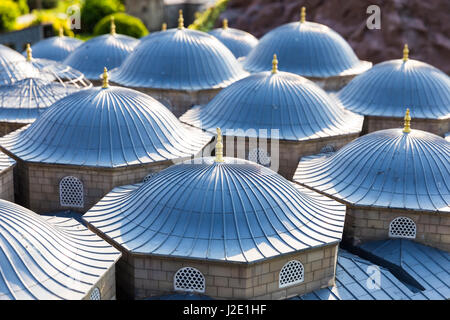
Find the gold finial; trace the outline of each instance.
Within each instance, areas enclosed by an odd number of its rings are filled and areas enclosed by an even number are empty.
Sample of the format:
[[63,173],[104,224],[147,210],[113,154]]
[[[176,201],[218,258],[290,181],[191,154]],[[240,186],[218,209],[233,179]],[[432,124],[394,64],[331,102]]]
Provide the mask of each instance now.
[[278,72],[278,64],[277,55],[275,54],[273,55],[272,66],[272,74],[274,74]]
[[222,136],[221,129],[219,128],[217,128],[217,142],[215,148],[215,153],[216,155],[215,162],[224,162],[223,157],[223,149]]
[[303,6],[301,9],[301,15],[300,22],[303,23],[306,21],[306,8]]
[[183,12],[180,8],[179,13],[178,26],[178,30],[179,28],[180,30],[184,28],[184,23]]
[[406,110],[406,113],[404,119],[404,127],[403,132],[405,133],[409,133],[411,131],[410,126],[411,117],[410,116],[410,111],[408,107]]
[[102,88],[108,88],[109,86],[109,75],[106,67],[104,67],[104,71],[102,76],[103,80]]
[[32,50],[30,44],[31,43],[27,43],[26,48],[26,52],[27,56],[26,60],[29,61],[33,60],[32,59]]
[[228,29],[228,19],[223,19],[223,29]]
[[407,44],[404,45],[403,54],[403,61],[406,62],[409,58],[409,49]]
[[161,30],[164,31],[168,30],[167,29],[167,23],[164,22],[162,25],[162,26]]
[[64,30],[61,26],[59,29],[59,37],[63,37],[64,35]]
[[115,35],[116,33],[116,28],[114,16],[111,16],[110,29],[110,33],[111,35]]

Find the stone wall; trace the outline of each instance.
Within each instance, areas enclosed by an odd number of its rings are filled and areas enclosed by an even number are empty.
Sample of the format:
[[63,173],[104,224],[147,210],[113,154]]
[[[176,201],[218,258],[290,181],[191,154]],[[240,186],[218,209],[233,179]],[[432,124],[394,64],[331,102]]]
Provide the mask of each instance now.
[[115,265],[112,265],[112,267],[108,269],[92,288],[86,295],[82,300],[90,300],[90,296],[93,290],[97,287],[100,291],[101,300],[116,300],[116,272]]
[[0,122],[0,136],[4,136],[14,131],[27,125],[26,123],[22,123],[4,122]]
[[14,202],[14,184],[13,171],[13,167],[10,167],[0,173],[0,199],[3,199],[9,201]]
[[414,241],[450,252],[450,216],[441,214],[400,210],[380,209],[371,209],[353,208],[347,206],[347,209],[344,232],[344,237],[357,245],[368,241],[389,239],[389,226],[391,221],[397,217],[407,217],[413,220],[416,225],[416,237]]
[[[372,132],[385,129],[398,128],[404,128],[404,119],[402,118],[385,117],[365,116],[364,121],[363,130],[363,134],[371,133]],[[450,119],[441,120],[433,119],[424,119],[412,118],[411,123],[411,129],[417,129],[433,133],[442,137],[444,137],[447,132],[450,132]]]
[[356,75],[348,75],[344,76],[337,76],[333,77],[323,78],[305,77],[314,82],[322,88],[323,90],[328,91],[338,91],[341,89],[351,81]]

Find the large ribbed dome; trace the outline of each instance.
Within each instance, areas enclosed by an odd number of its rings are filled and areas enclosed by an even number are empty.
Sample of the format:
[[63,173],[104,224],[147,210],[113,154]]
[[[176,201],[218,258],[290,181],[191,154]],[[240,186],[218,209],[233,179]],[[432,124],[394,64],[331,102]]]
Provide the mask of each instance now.
[[337,94],[339,98],[347,109],[364,115],[390,117],[403,117],[405,107],[410,108],[412,118],[445,119],[450,117],[450,79],[446,74],[428,64],[415,60],[407,60],[397,59],[381,63],[364,73],[356,77]]
[[243,63],[245,69],[251,72],[257,72],[266,70],[270,67],[273,54],[277,54],[281,62],[279,67],[281,71],[286,71],[309,77],[323,78],[328,77],[358,74],[371,67],[371,63],[359,60],[347,42],[337,33],[325,25],[311,22],[293,22],[281,26],[271,31],[261,38],[258,45],[252,50]]
[[37,118],[49,107],[55,102],[64,97],[79,90],[76,86],[62,84],[55,82],[50,82],[37,78],[28,78],[17,81],[10,85],[0,86],[0,122],[31,123]]
[[21,80],[27,77],[37,76],[39,74],[38,70],[31,65],[26,63],[26,59],[22,55],[15,51],[5,46],[0,44],[0,86],[14,83],[16,81]]
[[0,138],[0,145],[14,155],[24,161],[102,167],[119,167],[192,156],[201,150],[212,137],[208,134],[196,129],[184,127],[167,108],[149,96],[130,89],[112,86],[107,88],[98,87],[79,91],[56,102],[30,126]]
[[[44,39],[31,46],[35,58],[40,58],[52,60],[57,61],[62,61],[72,52],[80,45],[84,42],[83,41],[71,37],[61,36],[56,36]],[[26,52],[23,54],[26,55]]]
[[0,199],[0,300],[29,300],[80,299],[84,298],[105,273],[109,270],[120,257],[120,253],[115,249],[79,223],[72,219],[62,218],[57,219],[41,216],[27,209],[13,203]]
[[400,129],[389,129],[376,132],[360,137],[347,145],[332,155],[308,158],[304,158],[300,163],[297,171],[294,180],[304,185],[353,205],[444,212],[450,213],[450,143],[440,137],[430,133],[414,129],[409,133],[405,133]]
[[76,48],[64,61],[64,63],[82,72],[89,80],[99,80],[104,67],[111,69],[120,66],[125,59],[133,50],[138,45],[139,40],[125,35],[115,34],[107,34],[90,39]]
[[340,242],[345,214],[345,207],[330,199],[294,185],[269,169],[248,161],[224,157],[224,162],[215,162],[213,158],[200,158],[172,166],[160,172],[144,184],[116,188],[85,214],[83,219],[118,244],[134,253],[139,253],[177,257],[239,262],[252,262],[284,254]]
[[268,71],[251,75],[239,81],[224,89],[205,106],[195,107],[184,114],[180,120],[194,126],[213,132],[219,127],[223,129],[226,135],[226,129],[242,129],[247,136],[251,136],[252,132],[258,133],[258,129],[267,129],[269,135],[271,129],[278,129],[280,140],[303,140],[361,132],[363,120],[361,116],[353,114],[342,109],[319,87],[311,81],[297,75],[285,72],[272,72]]
[[111,80],[125,86],[181,90],[196,90],[222,88],[243,77],[248,74],[241,67],[231,52],[217,39],[206,33],[188,29],[170,29],[166,31],[158,32],[146,37],[135,50],[124,62],[120,67],[111,72]]
[[258,39],[251,34],[242,30],[227,27],[225,24],[224,27],[211,30],[209,33],[218,39],[233,53],[236,58],[243,57],[247,56],[250,51],[258,44]]

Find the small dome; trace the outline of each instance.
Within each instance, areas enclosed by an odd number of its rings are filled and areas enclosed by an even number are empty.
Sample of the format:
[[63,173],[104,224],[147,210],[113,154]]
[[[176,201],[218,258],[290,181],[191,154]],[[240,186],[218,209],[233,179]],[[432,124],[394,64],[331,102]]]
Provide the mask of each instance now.
[[[80,40],[71,37],[61,36],[55,36],[45,39],[44,39],[31,46],[31,48],[33,51],[33,56],[36,58],[40,58],[52,60],[57,61],[62,61],[72,52],[80,45],[84,42]],[[22,53],[26,56],[26,52]]]
[[49,107],[55,102],[64,97],[70,94],[80,90],[80,89],[74,86],[65,85],[55,82],[49,82],[36,78],[28,78],[17,81],[10,85],[0,86],[0,122],[31,123],[37,118]]
[[235,262],[254,262],[292,252],[338,243],[341,238],[345,214],[345,207],[330,199],[295,185],[269,169],[248,161],[229,158],[223,158],[223,162],[215,162],[213,158],[200,158],[174,165],[160,172],[144,184],[116,188],[83,216],[85,221],[121,246],[134,253]]
[[301,160],[294,179],[303,185],[350,204],[359,206],[392,208],[440,212],[450,212],[450,143],[440,137],[430,133],[414,129],[409,133],[404,133],[402,129],[390,129],[379,131],[360,137],[333,154],[316,157],[308,157]]
[[139,40],[125,35],[115,34],[107,34],[95,37],[85,42],[76,48],[63,62],[63,63],[72,67],[82,72],[89,80],[99,80],[104,67],[111,69],[118,67],[133,50],[138,45]]
[[236,58],[245,57],[258,43],[258,39],[251,34],[247,32],[238,29],[230,28],[224,25],[224,27],[211,30],[209,33],[218,39],[233,53]]
[[0,255],[0,300],[29,300],[82,299],[87,295],[92,288],[120,257],[120,253],[115,249],[75,220],[41,216],[27,209],[13,203],[0,199]]
[[149,96],[127,88],[110,86],[106,88],[97,87],[79,91],[56,102],[30,126],[0,138],[0,145],[14,155],[24,161],[102,167],[116,167],[154,162],[192,156],[201,150],[211,139],[211,135],[183,126],[169,110],[157,101]]
[[21,80],[27,77],[36,76],[39,74],[38,70],[32,66],[26,63],[26,59],[22,55],[15,51],[5,46],[0,44],[0,86],[14,83],[16,81]]
[[240,66],[233,54],[217,39],[207,33],[183,28],[185,29],[170,29],[166,31],[158,32],[148,35],[118,69],[111,71],[111,80],[125,86],[162,89],[185,90],[196,90],[222,88],[243,77],[248,74]]
[[279,67],[281,71],[286,71],[309,77],[325,78],[326,77],[350,75],[361,73],[371,67],[371,63],[359,60],[347,42],[337,33],[328,27],[324,25],[312,22],[292,22],[281,26],[271,31],[261,38],[258,45],[252,50],[243,63],[245,69],[251,72],[257,72],[266,70],[270,67],[273,54],[277,54],[281,62]]
[[251,136],[251,132],[258,134],[258,129],[267,129],[270,135],[270,129],[279,129],[279,140],[303,140],[361,132],[363,118],[340,108],[323,90],[311,81],[292,73],[267,71],[251,75],[235,83],[224,89],[205,106],[194,107],[183,115],[180,120],[191,125],[213,132],[219,127],[226,133],[227,129],[242,129],[246,136]]
[[346,109],[365,115],[389,117],[403,117],[405,107],[410,108],[412,118],[446,119],[450,117],[450,80],[447,75],[430,65],[416,60],[409,60],[395,59],[378,64],[366,72],[356,77],[338,93],[338,97]]

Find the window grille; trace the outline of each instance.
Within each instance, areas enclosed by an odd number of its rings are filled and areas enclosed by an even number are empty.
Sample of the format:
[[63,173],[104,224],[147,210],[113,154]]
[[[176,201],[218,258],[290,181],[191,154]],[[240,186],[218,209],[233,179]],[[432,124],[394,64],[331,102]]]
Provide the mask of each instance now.
[[205,292],[205,279],[202,273],[198,270],[194,268],[190,267],[186,267],[179,269],[176,273],[174,277],[174,289],[179,291],[194,292],[198,292],[202,293]]
[[100,291],[96,286],[92,291],[90,295],[90,300],[101,300],[101,296]]
[[71,176],[62,178],[59,185],[60,193],[60,202],[61,206],[74,207],[78,207],[82,208],[84,205],[84,195],[83,184],[78,178]]
[[294,285],[300,283],[304,281],[304,268],[301,262],[300,262],[296,260],[292,260],[292,261],[287,262],[282,268],[279,275],[279,287],[281,288]]
[[389,228],[389,237],[398,238],[408,238],[412,239],[416,238],[416,225],[413,220],[407,217],[398,217],[391,221]]
[[152,178],[158,173],[156,172],[152,172],[148,174],[143,178],[142,182],[146,183],[148,181]]
[[271,165],[270,164],[271,160],[270,157],[266,151],[262,149],[257,148],[252,150],[251,150],[248,155],[248,160],[259,164],[265,166]]

